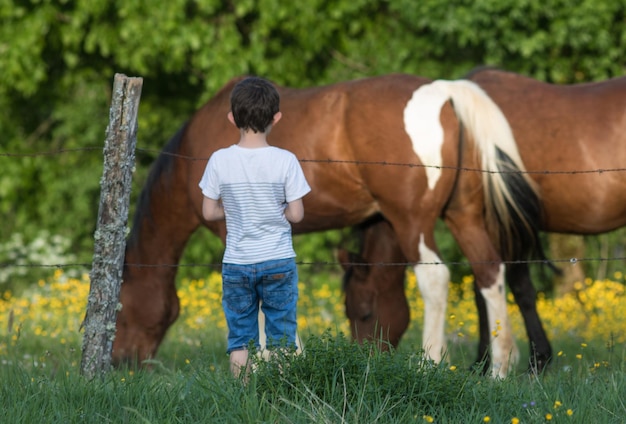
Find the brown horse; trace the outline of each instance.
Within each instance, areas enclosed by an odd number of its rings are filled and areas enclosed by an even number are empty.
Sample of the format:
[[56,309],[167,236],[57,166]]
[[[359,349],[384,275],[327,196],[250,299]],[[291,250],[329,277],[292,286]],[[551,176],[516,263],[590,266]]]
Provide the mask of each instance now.
[[[427,356],[440,361],[445,350],[445,342],[442,338],[449,272],[445,266],[434,265],[440,261],[434,238],[434,224],[446,205],[450,215],[449,226],[462,249],[475,264],[473,271],[486,301],[490,328],[501,328],[500,335],[492,340],[493,375],[505,376],[518,355],[508,322],[503,286],[503,267],[483,217],[484,206],[494,206],[487,216],[507,224],[501,227],[520,235],[533,232],[525,203],[517,204],[515,196],[521,194],[525,201],[536,198],[529,181],[517,174],[503,174],[501,169],[523,169],[509,126],[500,111],[475,84],[465,81],[432,81],[409,75],[390,75],[307,89],[279,88],[283,118],[272,131],[269,143],[290,150],[300,159],[312,192],[305,197],[305,218],[292,228],[296,234],[356,225],[377,214],[383,214],[393,227],[404,255],[414,266],[426,303],[423,341]],[[167,330],[177,317],[179,306],[175,285],[176,265],[192,232],[203,224],[224,239],[224,226],[204,221],[201,216],[201,193],[197,185],[209,156],[216,150],[237,141],[238,132],[226,120],[233,80],[196,112],[168,144],[154,166],[142,191],[126,250],[124,276],[120,297],[122,308],[118,315],[113,361],[143,360],[154,356]],[[476,168],[475,177],[459,184],[457,171],[461,156],[467,164]],[[449,202],[454,186],[468,193],[467,203]]]
[[[530,175],[538,186],[542,204],[542,213],[534,225],[545,231],[578,234],[595,234],[607,232],[626,225],[626,123],[626,76],[602,82],[573,85],[552,85],[512,73],[491,69],[483,69],[472,73],[467,77],[477,83],[501,108],[511,126],[521,155]],[[383,273],[380,267],[363,267],[357,272],[348,265],[345,280],[347,309],[360,300],[358,314],[351,316],[351,326],[364,334],[373,334],[372,321],[384,322],[395,341],[399,339],[409,323],[388,314],[386,304],[399,305],[407,301],[397,288],[404,285],[404,269],[389,268]],[[530,360],[532,368],[542,370],[551,358],[552,351],[535,306],[535,292],[525,258],[513,256],[509,259],[522,261],[507,266],[507,280],[524,318],[531,349]],[[366,229],[362,255],[348,258],[344,251],[340,259],[344,262],[368,264],[385,262],[402,263],[406,261],[393,235],[384,224],[378,223]],[[482,296],[476,295],[481,322],[480,329],[479,359],[486,352],[490,337],[486,323],[487,317]],[[382,244],[375,249],[367,244],[378,242]],[[373,300],[364,303],[365,298]]]

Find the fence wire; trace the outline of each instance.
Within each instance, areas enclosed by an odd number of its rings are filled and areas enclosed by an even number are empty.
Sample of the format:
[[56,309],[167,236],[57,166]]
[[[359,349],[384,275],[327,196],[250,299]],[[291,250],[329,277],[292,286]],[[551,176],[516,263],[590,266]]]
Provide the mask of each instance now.
[[[330,158],[319,159],[302,158],[298,160],[302,163],[345,164],[364,166],[392,166],[414,168],[428,168],[492,174],[530,174],[549,175],[553,174],[562,175],[591,174],[600,174],[626,171],[626,167],[612,168],[599,168],[584,170],[559,170],[555,169],[533,170],[507,170],[499,171],[485,170],[478,168],[421,164],[406,162],[370,161],[346,160],[339,160]],[[0,157],[26,157],[49,156],[86,151],[102,151],[103,147],[88,146],[80,148],[52,150],[54,151],[20,153],[0,152]],[[197,157],[170,152],[166,152],[155,149],[138,147],[136,151],[156,157],[163,155],[193,161],[208,161],[209,157]]]
[[[470,266],[482,264],[500,264],[509,265],[518,264],[541,265],[558,264],[573,265],[585,262],[599,262],[626,261],[626,256],[619,256],[617,257],[600,257],[578,258],[548,259],[504,261],[449,261],[419,262],[420,265],[426,265],[437,266],[444,265],[448,267],[463,266]],[[368,263],[356,262],[318,261],[313,262],[307,261],[296,261],[297,266],[313,266],[317,267],[322,266],[334,267],[343,265],[367,267],[397,267],[401,266],[405,267],[417,265],[416,263],[408,262],[372,262]],[[157,264],[125,263],[125,266],[135,268],[221,268],[222,262],[217,263],[203,263],[171,264],[165,263]],[[30,264],[0,263],[0,268],[51,268],[56,269],[79,268],[91,268],[92,263],[67,263],[45,264]]]
[[[474,168],[396,162],[376,161],[337,160],[331,158],[323,159],[318,159],[300,158],[300,163],[343,164],[362,166],[387,166],[415,168],[429,168],[453,170],[463,172],[514,174],[567,175],[588,174],[601,174],[619,172],[626,172],[626,167],[616,168],[602,168],[583,170],[557,170],[553,169],[535,170],[517,170],[493,171]],[[545,260],[537,259],[493,262],[495,261],[453,261],[419,262],[423,265],[468,266],[497,263],[506,265],[517,264],[541,265],[556,264],[574,264],[586,262],[599,262],[626,261],[626,257],[622,256],[610,257],[562,258]],[[0,152],[0,157],[19,158],[44,156],[43,157],[82,152],[102,151],[104,146],[88,146],[84,147],[35,152]],[[395,267],[416,265],[413,263],[405,262],[342,263],[335,261],[327,261],[313,262],[301,261],[296,264],[302,266],[323,266],[334,267],[342,265],[377,267],[384,266]],[[52,268],[56,269],[77,268],[91,268],[92,263],[21,264],[17,263],[0,263],[0,268]],[[223,265],[219,263],[158,264],[139,264],[125,263],[127,267],[148,268],[189,268],[193,267],[217,269]],[[161,155],[192,161],[208,161],[209,157],[197,157],[162,151],[157,149],[136,147],[136,152],[156,158]]]

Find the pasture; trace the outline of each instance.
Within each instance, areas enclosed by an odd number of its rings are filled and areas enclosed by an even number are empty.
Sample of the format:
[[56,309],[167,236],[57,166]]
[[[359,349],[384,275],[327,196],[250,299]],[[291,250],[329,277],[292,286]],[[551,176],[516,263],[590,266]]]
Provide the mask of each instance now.
[[[497,423],[574,422],[619,423],[626,417],[626,350],[624,274],[616,273],[610,280],[580,282],[573,294],[555,299],[540,297],[537,306],[557,354],[546,375],[530,377],[524,370],[525,357],[514,374],[501,382],[467,371],[474,359],[478,325],[473,298],[472,277],[466,277],[451,288],[446,328],[450,351],[444,364],[437,366],[422,361],[419,352],[423,306],[413,274],[408,272],[406,290],[410,302],[411,324],[397,351],[390,354],[370,353],[369,349],[349,342],[339,278],[323,277],[300,283],[299,328],[305,343],[305,354],[296,358],[279,358],[268,364],[261,364],[247,388],[230,376],[225,348],[225,325],[220,302],[220,275],[212,272],[206,279],[180,282],[178,289],[182,307],[181,316],[169,331],[149,372],[118,368],[99,380],[88,381],[79,374],[82,334],[80,330],[88,292],[88,277],[69,278],[60,271],[17,297],[5,291],[0,302],[0,377],[3,382],[0,397],[4,413],[3,422],[112,422],[145,423],[178,422],[288,422],[300,423],[375,422],[490,422]],[[509,298],[508,307],[520,350],[528,355],[523,324],[513,301]]]

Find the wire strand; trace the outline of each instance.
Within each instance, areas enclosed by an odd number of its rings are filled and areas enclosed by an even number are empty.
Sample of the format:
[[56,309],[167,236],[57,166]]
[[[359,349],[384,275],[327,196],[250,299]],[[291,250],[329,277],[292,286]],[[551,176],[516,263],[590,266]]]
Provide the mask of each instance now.
[[[478,168],[421,164],[406,162],[370,161],[344,160],[339,160],[330,158],[322,159],[310,159],[304,158],[299,161],[305,163],[335,164],[365,166],[387,166],[417,168],[428,168],[492,174],[521,174],[554,175],[601,174],[619,172],[626,172],[626,167],[612,168],[601,168],[582,170],[556,170],[552,169],[536,170],[505,170],[501,171],[485,170]],[[0,152],[0,157],[26,157],[51,156],[74,152],[103,150],[103,147],[86,146],[88,147],[68,149],[60,149],[51,151],[20,153]],[[144,154],[157,155],[155,156],[163,155],[193,161],[208,161],[209,157],[197,157],[147,148],[137,147],[136,151]]]
[[[585,258],[568,258],[545,260],[525,260],[503,261],[449,261],[427,262],[419,262],[420,265],[470,266],[481,264],[498,264],[511,265],[513,264],[546,265],[550,263],[557,264],[569,264],[573,265],[583,262],[601,262],[626,261],[626,257],[587,257]],[[412,266],[416,263],[406,262],[377,262],[367,263],[357,262],[343,263],[335,261],[318,261],[314,262],[304,261],[296,261],[297,265],[304,266],[338,266],[342,265],[375,267],[380,266],[387,266],[391,267],[404,266]],[[67,263],[45,264],[30,264],[0,263],[0,268],[55,268],[59,269],[66,268],[88,268],[92,266],[92,263]],[[212,268],[221,267],[223,263],[203,263],[169,264],[165,263],[157,264],[125,263],[125,266],[139,268],[191,268],[195,267],[204,268]]]

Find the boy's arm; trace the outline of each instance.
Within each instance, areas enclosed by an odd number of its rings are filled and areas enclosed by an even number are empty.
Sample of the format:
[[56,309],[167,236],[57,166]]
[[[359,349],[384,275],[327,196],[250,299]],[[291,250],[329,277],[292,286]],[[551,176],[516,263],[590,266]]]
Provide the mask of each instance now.
[[287,220],[293,223],[298,223],[303,219],[304,215],[304,211],[303,202],[301,198],[287,203],[287,206],[285,210],[285,216]]
[[215,221],[224,219],[225,217],[223,206],[219,200],[215,200],[204,196],[203,198],[202,211],[203,216],[205,220],[211,221]]

